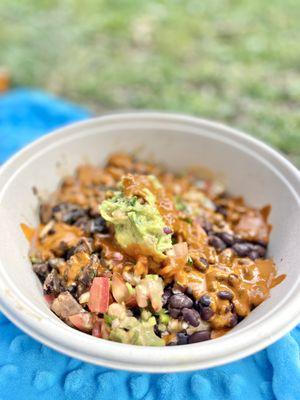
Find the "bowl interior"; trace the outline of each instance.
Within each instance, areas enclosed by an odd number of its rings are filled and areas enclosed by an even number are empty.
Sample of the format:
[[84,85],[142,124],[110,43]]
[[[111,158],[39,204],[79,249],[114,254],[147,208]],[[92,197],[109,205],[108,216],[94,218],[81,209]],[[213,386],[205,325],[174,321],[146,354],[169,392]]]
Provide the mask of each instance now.
[[[55,189],[62,176],[73,172],[77,165],[84,162],[102,164],[110,153],[117,151],[134,151],[139,158],[163,163],[172,170],[181,171],[190,166],[203,166],[212,171],[224,181],[231,194],[242,195],[250,205],[260,206],[272,204],[271,221],[273,228],[268,254],[275,259],[279,273],[287,274],[286,279],[278,286],[273,289],[270,298],[257,308],[244,320],[226,335],[225,345],[230,347],[230,339],[234,350],[234,341],[245,338],[244,333],[247,328],[260,329],[261,336],[265,335],[265,331],[275,332],[276,328],[268,325],[268,316],[281,309],[299,286],[299,255],[297,251],[295,238],[299,238],[299,189],[295,189],[296,175],[286,176],[286,165],[279,162],[275,164],[273,152],[259,145],[254,141],[239,135],[223,127],[191,119],[177,119],[173,116],[157,118],[145,115],[138,117],[121,116],[117,118],[93,120],[69,127],[41,140],[12,160],[0,175],[1,190],[0,205],[0,216],[2,231],[0,245],[0,259],[1,297],[10,303],[10,309],[15,318],[38,320],[42,326],[45,320],[51,322],[53,330],[60,329],[89,346],[89,340],[95,348],[94,338],[77,332],[66,326],[49,310],[42,296],[40,284],[31,270],[31,265],[27,258],[28,244],[20,228],[22,222],[32,226],[37,225],[37,199],[32,190],[34,185],[44,194]],[[198,344],[197,367],[206,366],[204,358],[206,353],[202,344]],[[164,360],[164,351],[168,351],[172,360],[173,348],[160,349],[161,365],[155,370],[167,370],[167,364]],[[98,353],[92,361],[107,364]],[[131,361],[130,355],[125,368],[137,368],[130,365]],[[221,343],[225,337],[210,342]],[[105,342],[105,347],[117,345]],[[137,348],[135,352],[143,352],[142,348]],[[50,340],[44,339],[48,344],[53,345]],[[177,359],[177,370],[181,368]],[[31,328],[27,326],[27,330],[31,333]],[[120,359],[120,367],[124,366]],[[141,353],[141,359],[146,355]],[[140,363],[135,359],[134,364]]]

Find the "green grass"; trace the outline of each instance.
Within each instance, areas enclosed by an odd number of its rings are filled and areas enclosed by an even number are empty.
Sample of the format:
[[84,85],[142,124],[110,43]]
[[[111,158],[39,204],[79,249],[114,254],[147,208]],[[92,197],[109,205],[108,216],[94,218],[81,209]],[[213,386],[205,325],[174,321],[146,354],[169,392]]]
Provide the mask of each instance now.
[[11,70],[14,85],[40,87],[90,107],[98,113],[118,109],[156,109],[183,112],[222,121],[251,133],[276,147],[288,155],[300,167],[300,28],[300,2],[296,0],[202,0],[84,0],[0,0],[0,63]]

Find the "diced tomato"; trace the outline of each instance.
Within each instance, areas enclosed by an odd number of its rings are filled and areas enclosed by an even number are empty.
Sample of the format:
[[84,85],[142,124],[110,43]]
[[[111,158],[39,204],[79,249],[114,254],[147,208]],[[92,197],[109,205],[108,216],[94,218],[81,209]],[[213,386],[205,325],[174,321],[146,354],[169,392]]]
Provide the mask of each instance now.
[[94,325],[92,331],[92,335],[99,338],[108,339],[109,337],[110,331],[103,318],[100,319],[98,318],[94,321]]
[[100,320],[101,332],[101,337],[104,339],[108,339],[110,334],[110,331],[108,327],[103,319]]
[[90,291],[90,298],[88,304],[88,306],[91,312],[101,313],[105,313],[108,309],[109,303],[109,279],[106,277],[96,277],[93,281]]
[[100,338],[102,337],[101,332],[101,325],[99,320],[97,321],[95,321],[92,331],[92,335],[96,337]]
[[93,326],[92,322],[93,322],[92,314],[91,314],[88,312],[83,312],[81,313],[76,314],[69,316],[69,318],[70,322],[78,329],[82,331],[88,331],[92,330]]
[[51,295],[46,295],[48,294],[44,295],[44,298],[49,305],[51,305],[55,298],[55,296],[50,294]]

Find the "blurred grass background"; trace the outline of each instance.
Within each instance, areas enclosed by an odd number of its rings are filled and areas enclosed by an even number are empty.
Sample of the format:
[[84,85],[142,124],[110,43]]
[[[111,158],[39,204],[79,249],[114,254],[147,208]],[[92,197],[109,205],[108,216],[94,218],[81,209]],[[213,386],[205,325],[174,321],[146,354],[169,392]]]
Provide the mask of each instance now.
[[91,108],[98,113],[119,109],[153,109],[177,111],[222,121],[251,133],[283,151],[296,165],[300,166],[300,27],[300,0],[209,0],[107,0],[0,0],[0,64],[10,70],[13,86],[32,86],[42,88]]

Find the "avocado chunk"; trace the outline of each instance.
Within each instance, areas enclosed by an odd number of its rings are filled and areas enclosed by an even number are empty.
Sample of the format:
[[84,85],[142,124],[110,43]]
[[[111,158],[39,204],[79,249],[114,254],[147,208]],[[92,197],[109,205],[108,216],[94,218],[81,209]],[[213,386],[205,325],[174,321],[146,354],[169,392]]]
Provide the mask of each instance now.
[[154,326],[156,322],[155,318],[152,316],[147,320],[139,320],[134,317],[125,317],[123,320],[119,321],[118,326],[112,329],[110,333],[109,339],[117,342],[133,344],[137,345],[158,346],[164,346],[165,344],[164,340],[158,337],[154,332]]
[[143,199],[133,196],[126,196],[121,184],[121,190],[115,194],[112,198],[103,201],[99,207],[101,215],[105,220],[113,225],[115,230],[115,238],[119,245],[128,254],[133,256],[142,255],[151,256],[155,259],[161,260],[166,257],[164,253],[172,247],[171,233],[164,233],[165,223],[156,205],[156,197],[147,187],[142,191],[145,195]]
[[131,343],[134,344],[138,345],[159,346],[164,346],[165,344],[164,340],[160,338],[155,334],[153,329],[156,322],[154,316],[147,321],[143,321],[139,323],[136,327],[132,329],[130,333],[131,339]]

